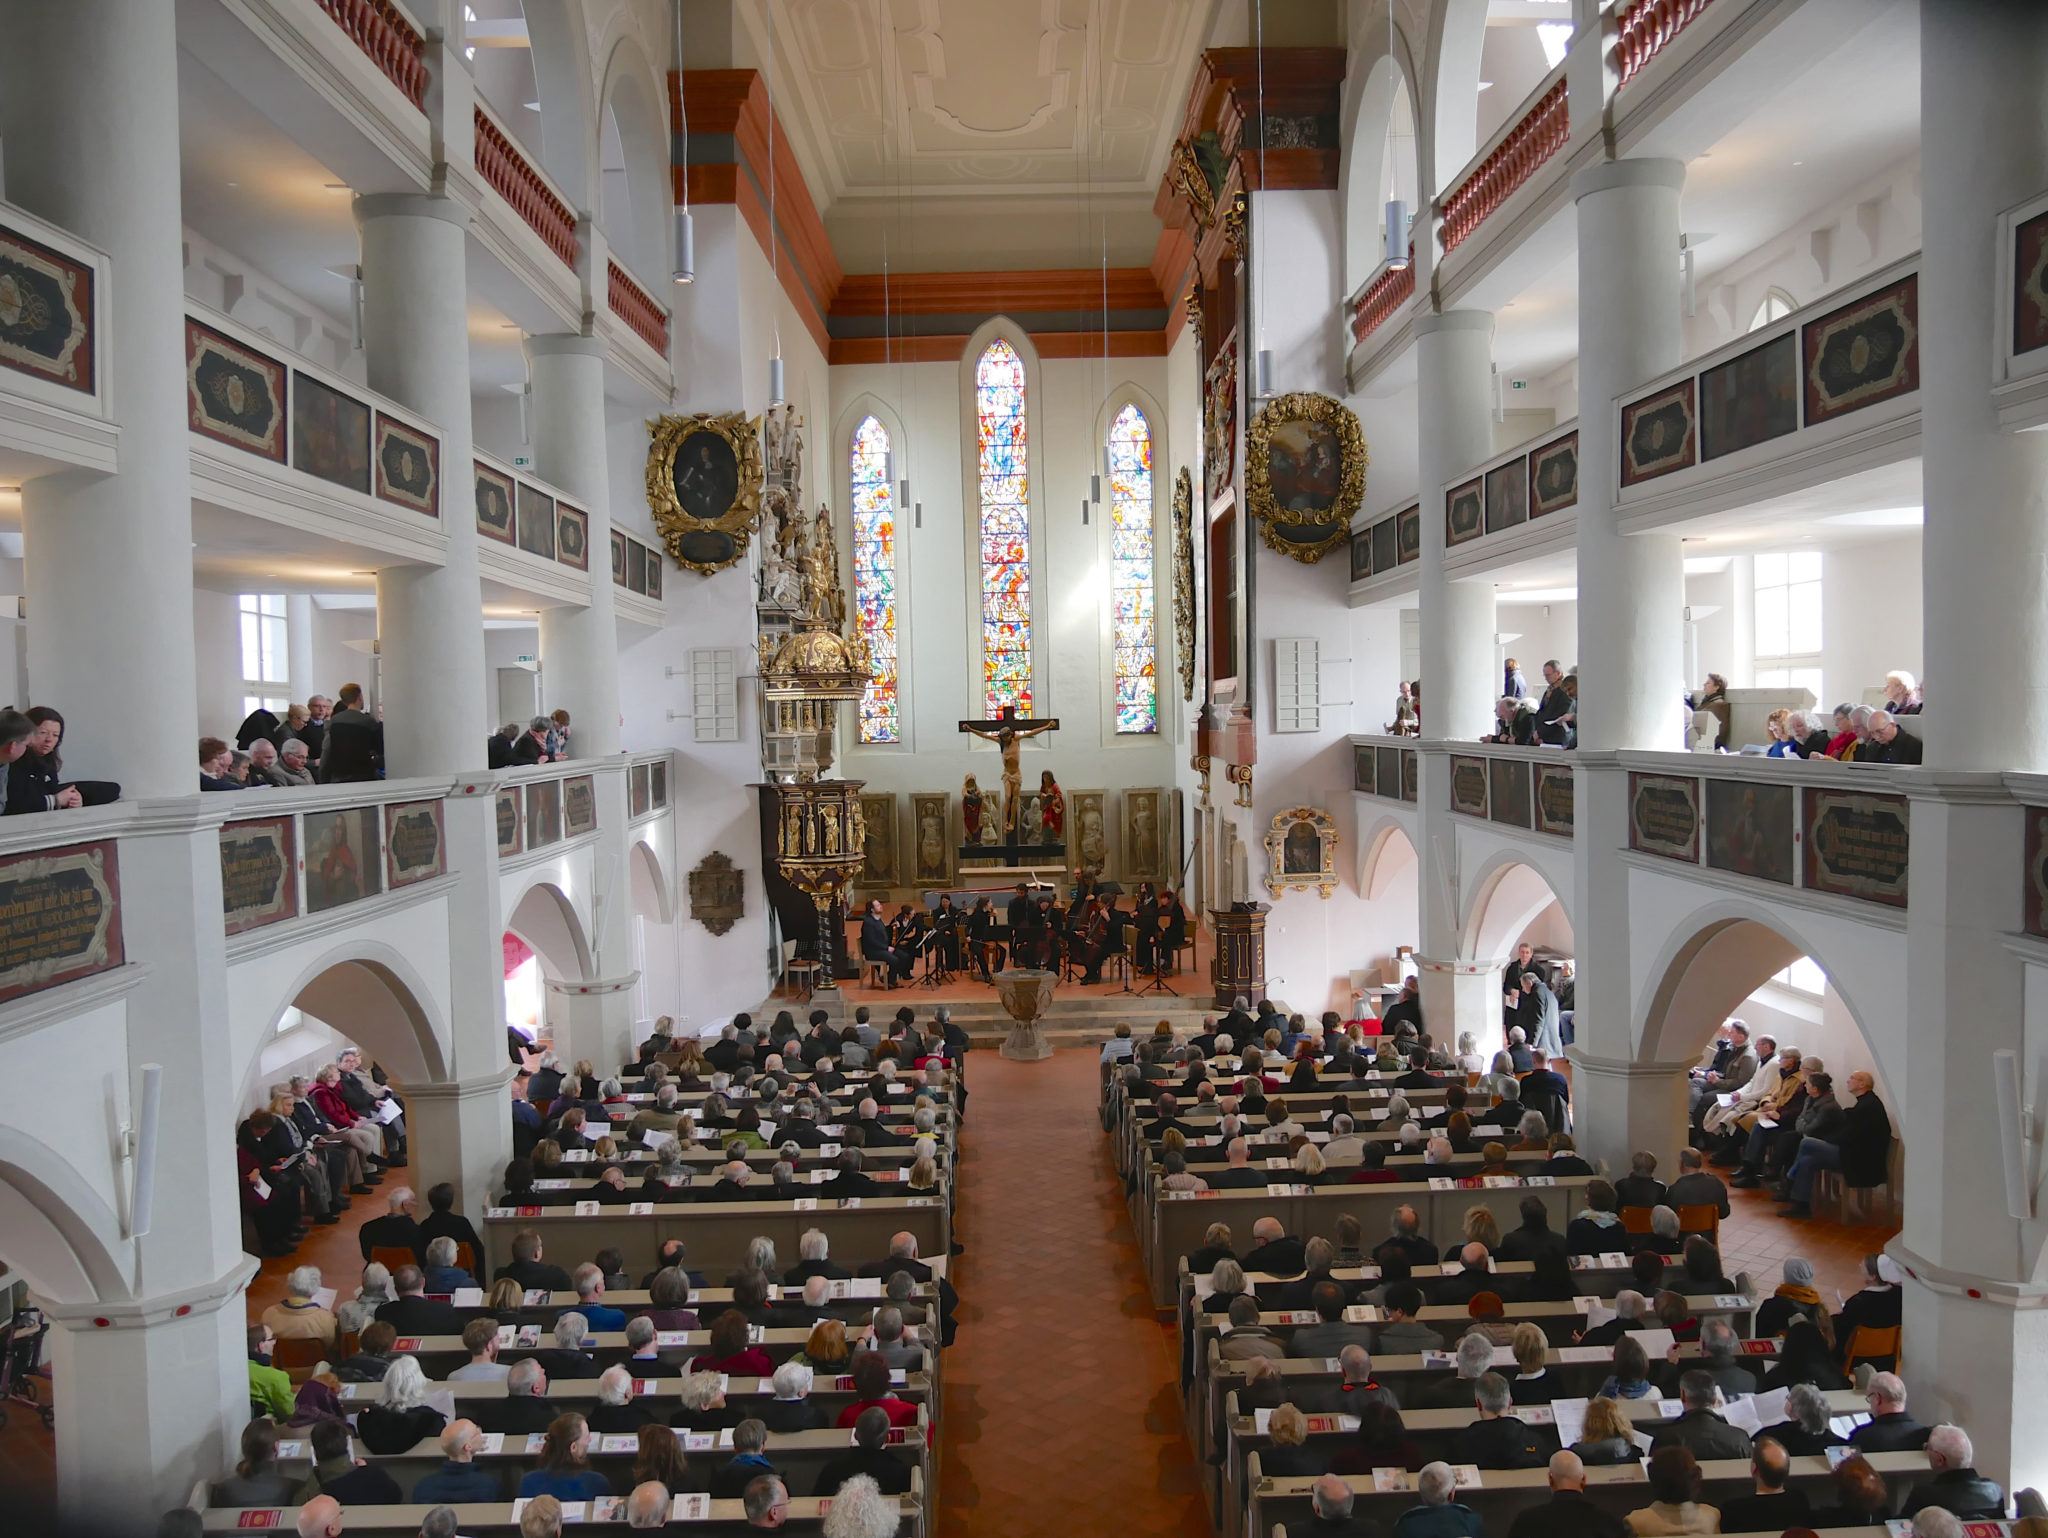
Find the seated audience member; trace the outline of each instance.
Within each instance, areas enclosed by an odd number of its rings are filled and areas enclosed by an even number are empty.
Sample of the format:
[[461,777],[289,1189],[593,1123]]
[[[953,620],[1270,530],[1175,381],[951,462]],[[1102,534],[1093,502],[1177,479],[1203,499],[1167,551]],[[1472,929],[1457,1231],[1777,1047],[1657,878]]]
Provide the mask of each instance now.
[[335,1374],[342,1382],[381,1382],[391,1364],[397,1332],[390,1324],[372,1319],[360,1332],[356,1351],[335,1365]]
[[634,1383],[632,1369],[624,1363],[614,1363],[599,1374],[597,1403],[588,1416],[589,1429],[598,1434],[620,1434],[634,1432],[655,1418],[647,1408],[634,1402]]
[[1278,1360],[1287,1357],[1287,1349],[1260,1321],[1260,1306],[1255,1294],[1243,1291],[1231,1299],[1227,1312],[1227,1327],[1219,1341],[1219,1355],[1225,1361],[1241,1361],[1262,1357]]
[[745,1315],[736,1309],[728,1308],[714,1319],[709,1326],[709,1340],[703,1354],[693,1358],[690,1364],[690,1371],[719,1373],[732,1377],[771,1377],[775,1363],[764,1349],[750,1345],[749,1325]]
[[396,1356],[384,1376],[381,1399],[358,1414],[355,1428],[365,1448],[374,1453],[385,1456],[410,1451],[419,1442],[438,1438],[448,1422],[442,1412],[425,1403],[432,1388],[416,1359],[408,1355]]
[[1850,1435],[1850,1442],[1863,1453],[1919,1451],[1927,1445],[1930,1429],[1906,1414],[1907,1392],[1902,1381],[1894,1373],[1882,1372],[1873,1375],[1865,1395],[1873,1418]]
[[1310,1358],[1330,1358],[1339,1356],[1345,1346],[1356,1345],[1370,1349],[1373,1339],[1370,1325],[1346,1323],[1343,1316],[1347,1301],[1344,1286],[1326,1278],[1314,1286],[1309,1304],[1318,1315],[1320,1323],[1297,1328],[1292,1337],[1288,1355]]
[[1437,1246],[1419,1232],[1420,1223],[1415,1208],[1404,1204],[1396,1209],[1389,1222],[1389,1236],[1375,1251],[1376,1259],[1390,1250],[1401,1251],[1412,1268],[1437,1265],[1441,1256]]
[[231,1476],[215,1485],[212,1499],[216,1505],[231,1507],[283,1506],[291,1499],[298,1485],[297,1479],[284,1473],[277,1464],[276,1445],[279,1439],[277,1423],[266,1416],[246,1423],[241,1434],[241,1458]]
[[469,1245],[473,1256],[481,1258],[485,1252],[482,1241],[468,1218],[454,1211],[455,1189],[450,1182],[438,1182],[427,1191],[429,1214],[417,1224],[423,1243],[437,1237],[448,1237],[456,1243]]
[[465,1349],[471,1355],[468,1363],[447,1373],[447,1381],[504,1381],[510,1370],[510,1364],[499,1362],[498,1322],[493,1316],[481,1315],[470,1319],[463,1327],[461,1338]]
[[1540,1253],[1553,1250],[1562,1256],[1566,1251],[1564,1238],[1549,1226],[1547,1206],[1541,1196],[1533,1194],[1523,1197],[1519,1206],[1522,1223],[1504,1234],[1495,1253],[1501,1261],[1535,1261]]
[[1628,1401],[1657,1398],[1655,1386],[1650,1382],[1647,1356],[1639,1342],[1629,1335],[1623,1335],[1613,1343],[1613,1371],[1598,1390],[1599,1397]]
[[1419,1448],[1408,1435],[1399,1411],[1390,1400],[1368,1402],[1360,1407],[1360,1425],[1352,1441],[1338,1449],[1332,1459],[1331,1472],[1350,1474],[1369,1474],[1373,1468],[1396,1467],[1412,1472],[1419,1471],[1425,1461]]
[[258,1324],[248,1327],[246,1338],[249,1395],[252,1405],[259,1406],[274,1418],[282,1419],[293,1415],[295,1406],[295,1394],[288,1374],[272,1365],[272,1350],[274,1339],[267,1327]]
[[1450,1465],[1444,1462],[1432,1462],[1425,1465],[1415,1477],[1419,1504],[1406,1510],[1394,1525],[1395,1538],[1485,1538],[1486,1529],[1477,1513],[1456,1499],[1456,1476]]
[[1630,1174],[1613,1183],[1618,1204],[1623,1207],[1655,1207],[1666,1204],[1667,1186],[1654,1178],[1658,1162],[1654,1152],[1639,1151],[1632,1155]]
[[1626,1538],[1631,1530],[1624,1520],[1592,1504],[1585,1496],[1586,1477],[1584,1461],[1567,1449],[1550,1456],[1547,1467],[1551,1500],[1541,1505],[1523,1508],[1508,1529],[1508,1538]]
[[1307,1417],[1299,1407],[1291,1403],[1284,1403],[1272,1411],[1269,1421],[1270,1446],[1261,1453],[1261,1470],[1272,1477],[1316,1477],[1329,1471],[1329,1457],[1307,1445]]
[[1648,1464],[1648,1478],[1652,1495],[1651,1505],[1627,1513],[1628,1530],[1637,1535],[1674,1535],[1721,1532],[1719,1510],[1698,1500],[1701,1484],[1699,1460],[1684,1446],[1663,1446],[1653,1451]]
[[1633,1438],[1633,1425],[1622,1401],[1603,1396],[1594,1398],[1588,1403],[1581,1438],[1568,1449],[1589,1466],[1607,1466],[1640,1461],[1643,1452]]
[[580,1502],[611,1494],[610,1484],[603,1474],[589,1467],[588,1454],[592,1434],[583,1416],[574,1412],[561,1414],[548,1426],[539,1466],[522,1477],[517,1492],[522,1499],[550,1496],[559,1501]]
[[1534,1429],[1511,1413],[1513,1403],[1509,1380],[1489,1370],[1479,1377],[1473,1391],[1479,1418],[1459,1432],[1454,1441],[1454,1461],[1487,1469],[1516,1469],[1540,1467],[1545,1460],[1542,1442]]
[[[294,1528],[300,1538],[340,1538],[345,1526],[341,1504],[330,1496],[319,1495],[299,1507]],[[550,1538],[550,1535],[536,1535],[536,1538]],[[551,1538],[559,1538],[558,1532]]]
[[589,1353],[589,1331],[587,1319],[578,1311],[568,1310],[558,1314],[553,1323],[551,1333],[555,1345],[535,1351],[533,1359],[542,1365],[552,1380],[585,1380],[599,1378],[601,1369]]
[[586,1262],[572,1272],[572,1286],[577,1295],[577,1311],[584,1315],[589,1329],[597,1333],[614,1333],[624,1329],[626,1317],[623,1311],[603,1304],[605,1281],[603,1270],[594,1264]]
[[1974,1451],[1970,1439],[1960,1427],[1945,1423],[1932,1427],[1925,1445],[1933,1477],[1914,1486],[1907,1496],[1900,1514],[1909,1517],[1928,1507],[1940,1507],[1962,1520],[2002,1520],[2007,1513],[2004,1487],[1979,1475],[1973,1466]]
[[[416,1196],[409,1187],[401,1186],[386,1194],[388,1212],[365,1222],[359,1232],[359,1248],[366,1263],[378,1248],[404,1248],[412,1252],[416,1261],[422,1258],[426,1241],[415,1218]],[[317,1104],[332,1114],[328,1099],[319,1095],[317,1088],[314,1097]],[[341,1101],[337,1092],[335,1102]]]
[[888,1414],[891,1426],[907,1426],[915,1423],[918,1411],[915,1405],[894,1397],[890,1390],[890,1369],[875,1352],[861,1351],[852,1358],[851,1373],[857,1398],[840,1412],[836,1423],[842,1430],[855,1426],[861,1411],[877,1405]]
[[853,1450],[826,1464],[820,1472],[814,1492],[818,1496],[835,1496],[853,1479],[864,1476],[872,1480],[885,1496],[909,1493],[912,1469],[906,1460],[889,1452],[887,1445],[890,1422],[887,1413],[878,1407],[870,1407],[853,1422]]
[[[1311,1514],[1307,1522],[1298,1525],[1301,1532],[1317,1538],[1382,1538],[1386,1530],[1370,1517],[1354,1513],[1355,1498],[1350,1484],[1332,1474],[1317,1480],[1309,1492]],[[1295,1525],[1290,1524],[1289,1533],[1295,1532]]]
[[1778,1532],[1809,1523],[1812,1507],[1805,1493],[1788,1487],[1790,1455],[1779,1441],[1765,1434],[1755,1441],[1752,1459],[1753,1494],[1724,1501],[1720,1509],[1722,1530],[1729,1532]]
[[274,786],[281,788],[299,788],[310,787],[315,783],[306,743],[296,737],[287,737],[276,747],[274,759],[263,766],[264,777]]
[[1713,1206],[1724,1220],[1730,1216],[1731,1210],[1727,1187],[1721,1179],[1704,1168],[1704,1156],[1698,1149],[1687,1147],[1680,1150],[1679,1158],[1680,1176],[1668,1189],[1665,1202],[1675,1210],[1699,1206]]
[[1653,1452],[1671,1447],[1685,1448],[1695,1459],[1751,1458],[1752,1440],[1715,1410],[1719,1392],[1713,1377],[1706,1371],[1692,1369],[1681,1374],[1678,1386],[1683,1413],[1653,1436]]
[[1785,1258],[1781,1265],[1781,1283],[1770,1297],[1764,1300],[1757,1310],[1755,1328],[1758,1339],[1768,1339],[1782,1334],[1794,1317],[1817,1318],[1823,1307],[1820,1295],[1814,1286],[1815,1271],[1812,1262],[1798,1255]]
[[393,1286],[398,1295],[392,1302],[379,1308],[375,1317],[402,1335],[409,1336],[459,1334],[464,1317],[450,1302],[425,1297],[425,1277],[418,1265],[407,1265],[399,1268],[393,1275]]
[[427,1294],[442,1295],[477,1286],[477,1281],[457,1265],[457,1247],[454,1239],[444,1235],[425,1241],[424,1287]]
[[692,1298],[692,1277],[679,1266],[670,1266],[654,1273],[648,1286],[651,1306],[645,1315],[662,1331],[693,1330],[701,1327],[698,1313],[687,1306]]
[[1245,1272],[1283,1277],[1299,1276],[1305,1268],[1305,1241],[1287,1235],[1277,1218],[1261,1217],[1255,1221],[1253,1228],[1254,1248],[1242,1258],[1241,1264]]
[[1591,1176],[1594,1172],[1591,1165],[1577,1153],[1574,1140],[1570,1134],[1560,1132],[1552,1134],[1549,1141],[1550,1156],[1540,1172],[1553,1178],[1572,1176]]
[[1809,1520],[1816,1529],[1840,1527],[1853,1528],[1882,1527],[1891,1502],[1886,1480],[1858,1450],[1858,1454],[1845,1458],[1833,1471],[1832,1506],[1816,1511]]
[[811,1368],[816,1372],[837,1375],[846,1372],[851,1356],[844,1323],[837,1319],[819,1319],[813,1327],[803,1349],[789,1359]]
[[513,1260],[495,1271],[493,1279],[511,1277],[525,1289],[565,1292],[573,1290],[570,1278],[560,1267],[543,1262],[544,1244],[540,1235],[532,1230],[522,1230],[513,1239]]
[[1455,1376],[1431,1383],[1412,1396],[1412,1408],[1449,1409],[1464,1410],[1474,1402],[1478,1382],[1490,1369],[1494,1345],[1486,1335],[1473,1330],[1459,1339],[1455,1349]]
[[1386,1321],[1376,1329],[1374,1348],[1381,1355],[1406,1355],[1444,1349],[1444,1340],[1437,1332],[1416,1318],[1423,1306],[1422,1293],[1412,1282],[1403,1281],[1388,1286],[1381,1306],[1386,1315]]
[[1591,1327],[1578,1334],[1578,1344],[1586,1346],[1613,1346],[1629,1331],[1651,1327],[1646,1320],[1648,1301],[1641,1292],[1631,1288],[1624,1288],[1616,1294],[1614,1301],[1615,1318]]
[[1786,1409],[1788,1419],[1764,1427],[1761,1434],[1777,1441],[1792,1456],[1821,1456],[1828,1447],[1845,1445],[1846,1440],[1830,1428],[1832,1413],[1825,1393],[1813,1384],[1795,1384],[1789,1390]]
[[[681,1441],[669,1426],[656,1423],[642,1426],[636,1433],[637,1453],[631,1475],[636,1492],[651,1483],[667,1498],[696,1488]],[[665,1517],[669,1502],[664,1498],[662,1512]]]
[[322,1274],[317,1266],[301,1265],[290,1271],[286,1284],[286,1298],[264,1310],[261,1321],[277,1339],[308,1339],[331,1342],[339,1333],[335,1314],[313,1298],[322,1286]]
[[[1862,1260],[1863,1287],[1844,1301],[1842,1311],[1833,1317],[1833,1337],[1838,1354],[1844,1358],[1851,1345],[1854,1332],[1860,1326],[1880,1330],[1897,1329],[1902,1320],[1901,1273],[1888,1255],[1868,1254]],[[1890,1370],[1897,1364],[1892,1357],[1867,1357],[1879,1370]]]
[[1918,765],[1923,762],[1924,746],[1920,738],[1901,729],[1892,712],[1885,710],[1874,710],[1869,719],[1867,741],[1858,747],[1855,761],[1859,763]]
[[1604,1179],[1594,1178],[1585,1188],[1586,1205],[1570,1222],[1564,1235],[1569,1254],[1596,1254],[1628,1250],[1628,1236],[1617,1211],[1616,1188]]
[[[64,782],[59,749],[64,731],[64,718],[51,707],[36,706],[23,713],[11,711],[0,712],[0,803],[4,803],[4,815],[11,815],[107,804],[120,799],[119,783],[94,781]],[[6,718],[24,718],[31,725],[24,737],[14,737],[6,725]],[[25,744],[18,757],[9,762],[7,742]]]
[[771,1433],[779,1435],[828,1428],[831,1418],[825,1407],[810,1395],[816,1377],[810,1367],[790,1360],[777,1367],[772,1377],[772,1398],[756,1407],[756,1413]]
[[484,1400],[473,1405],[485,1430],[510,1434],[529,1434],[546,1431],[560,1412],[547,1398],[548,1374],[539,1362],[528,1356],[513,1363],[505,1381],[505,1397],[502,1401]]
[[[1782,1217],[1810,1218],[1812,1186],[1820,1170],[1839,1170],[1850,1187],[1880,1184],[1887,1178],[1893,1133],[1887,1110],[1875,1094],[1873,1076],[1861,1070],[1850,1073],[1847,1083],[1854,1103],[1830,1118],[1822,1107],[1812,1107],[1800,1120],[1802,1135],[1778,1194],[1792,1204],[1779,1212]],[[1808,1115],[1818,1118],[1811,1132],[1806,1131]]]
[[323,1494],[344,1506],[404,1504],[404,1492],[386,1469],[352,1456],[350,1428],[344,1420],[321,1420],[312,1426],[308,1434],[314,1467],[313,1473],[296,1494],[303,1501]]
[[784,1283],[790,1285],[801,1284],[813,1276],[821,1276],[831,1280],[851,1279],[851,1271],[832,1262],[829,1257],[829,1237],[819,1229],[813,1228],[805,1231],[799,1242],[800,1262],[784,1275]]
[[1780,1346],[1777,1362],[1764,1377],[1761,1387],[1765,1390],[1789,1388],[1795,1384],[1809,1383],[1825,1392],[1849,1388],[1849,1381],[1836,1363],[1833,1344],[1825,1334],[1825,1315],[1821,1323],[1798,1315],[1791,1322]]
[[498,1474],[475,1464],[475,1457],[485,1444],[485,1435],[474,1421],[459,1419],[445,1427],[439,1440],[444,1462],[440,1468],[414,1482],[412,1503],[422,1505],[491,1502],[501,1499],[502,1485]]
[[1702,1353],[1699,1369],[1711,1378],[1726,1400],[1732,1401],[1757,1389],[1756,1376],[1739,1364],[1740,1343],[1731,1324],[1724,1318],[1708,1319],[1700,1328],[1699,1337]]
[[224,740],[217,737],[203,736],[198,741],[199,789],[203,792],[239,790],[243,786],[231,776],[236,752]]

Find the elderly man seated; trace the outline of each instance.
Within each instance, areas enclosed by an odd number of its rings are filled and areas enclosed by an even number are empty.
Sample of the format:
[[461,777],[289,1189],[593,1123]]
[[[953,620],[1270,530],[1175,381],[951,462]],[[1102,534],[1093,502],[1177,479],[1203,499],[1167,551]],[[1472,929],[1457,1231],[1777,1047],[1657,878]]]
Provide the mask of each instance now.
[[1838,1139],[1808,1136],[1802,1138],[1783,1184],[1778,1189],[1779,1197],[1791,1202],[1778,1216],[1801,1218],[1812,1217],[1811,1196],[1816,1175],[1823,1169],[1840,1170],[1850,1186],[1872,1186],[1886,1180],[1893,1132],[1886,1108],[1875,1094],[1874,1079],[1869,1072],[1860,1070],[1850,1073],[1847,1083],[1854,1102],[1841,1113]]
[[1579,1455],[1566,1449],[1550,1456],[1547,1469],[1551,1499],[1542,1505],[1525,1508],[1518,1514],[1508,1532],[1508,1538],[1626,1538],[1631,1530],[1625,1520],[1592,1504],[1585,1496],[1586,1479],[1585,1466]]
[[1439,1461],[1426,1464],[1416,1477],[1416,1488],[1420,1503],[1403,1513],[1394,1528],[1395,1538],[1485,1538],[1486,1530],[1477,1512],[1455,1500],[1456,1476],[1449,1463]]

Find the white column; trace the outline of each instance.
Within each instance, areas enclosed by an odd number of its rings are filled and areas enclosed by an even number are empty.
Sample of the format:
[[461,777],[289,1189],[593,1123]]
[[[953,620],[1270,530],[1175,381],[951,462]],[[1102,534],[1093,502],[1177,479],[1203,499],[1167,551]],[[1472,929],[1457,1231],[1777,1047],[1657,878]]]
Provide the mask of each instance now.
[[1672,533],[1622,537],[1617,531],[1614,498],[1619,457],[1613,399],[1682,362],[1678,199],[1685,168],[1674,160],[1627,159],[1600,164],[1576,175],[1573,184],[1577,206],[1580,319],[1580,472],[1577,510],[1579,745],[1582,749],[1681,748],[1683,563],[1680,539]]
[[2041,70],[2048,67],[2048,11],[1989,0],[1922,5],[1923,239],[1920,292],[1925,533],[1922,543],[1924,656],[1940,720],[1925,749],[1928,766],[2040,771],[2048,761],[2048,434],[2001,431],[1990,398],[1999,291],[1996,215],[2048,186],[2048,127],[2019,105],[2039,99]]
[[1502,682],[1494,663],[1495,599],[1491,581],[1453,581],[1446,576],[1444,489],[1492,454],[1490,342],[1495,322],[1488,312],[1464,310],[1426,316],[1416,323],[1418,368],[1418,479],[1421,492],[1422,544],[1419,581],[1424,736],[1472,741],[1489,733]]
[[453,199],[411,194],[377,194],[356,199],[362,235],[365,349],[370,386],[427,417],[441,432],[442,526],[448,540],[445,564],[386,566],[378,576],[378,617],[387,768],[391,776],[454,773],[483,766],[488,730],[483,712],[484,657],[480,582],[474,521],[468,514],[472,437],[465,256],[467,213]]
[[118,475],[71,471],[28,481],[23,490],[28,673],[36,701],[61,708],[67,717],[66,759],[88,775],[121,781],[129,797],[183,794],[196,790],[196,703],[188,446],[184,411],[182,242],[175,28],[172,7],[97,0],[57,6],[14,0],[0,7],[0,137],[7,145],[7,198],[108,251],[113,272],[96,320],[109,328],[111,377],[121,429]]
[[[500,1051],[499,1065],[476,1077],[405,1086],[409,1170],[419,1191],[446,1180],[457,1188],[457,1208],[483,1233],[482,1216],[510,1158],[510,1082],[516,1072]],[[500,1262],[510,1257],[492,1257]]]
[[288,688],[292,701],[302,705],[319,689],[313,656],[313,600],[310,595],[290,594],[287,598],[287,654]]
[[1922,558],[1924,648],[1940,715],[1911,807],[1911,884],[1906,961],[1909,1014],[1905,1230],[1890,1248],[1907,1270],[1905,1373],[1917,1419],[1953,1418],[1972,1434],[1978,1468],[2016,1488],[2048,1482],[2048,1410],[2038,1389],[2048,1358],[2048,1315],[2040,1307],[2044,1216],[2036,1178],[2024,1178],[2035,1216],[2023,1220],[2008,1213],[2004,1173],[2010,1158],[2029,1171],[2027,1149],[2008,1146],[1992,1109],[1993,1053],[2015,1050],[2024,1076],[2039,1057],[2027,1019],[2032,967],[2014,952],[2025,866],[2021,817],[1999,772],[2048,767],[2048,707],[2039,673],[2048,652],[2042,573],[2048,560],[2048,440],[1998,429],[1990,397],[1999,287],[1996,214],[2048,186],[2048,127],[2033,108],[2048,61],[2048,11],[1984,0],[1942,0],[1921,5],[1922,153],[1926,201],[1920,295],[1925,533]]
[[550,607],[541,612],[539,632],[546,709],[567,708],[572,720],[571,753],[576,758],[611,757],[620,751],[618,645],[609,562],[610,530],[604,403],[604,344],[600,339],[573,334],[533,336],[526,343],[532,377],[535,469],[539,475],[574,496],[589,518],[590,604]]

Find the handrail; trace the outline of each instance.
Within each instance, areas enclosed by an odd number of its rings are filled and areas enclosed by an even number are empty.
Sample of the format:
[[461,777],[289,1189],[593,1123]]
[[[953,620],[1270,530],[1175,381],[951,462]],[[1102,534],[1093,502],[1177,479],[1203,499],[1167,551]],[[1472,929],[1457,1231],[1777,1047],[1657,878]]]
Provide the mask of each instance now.
[[608,307],[660,355],[667,357],[669,337],[669,318],[657,302],[615,259],[608,259]]
[[577,265],[576,215],[480,101],[475,107],[475,164],[480,175],[569,268]]
[[1416,287],[1413,243],[1411,239],[1408,263],[1399,267],[1386,267],[1362,292],[1353,309],[1351,327],[1355,342],[1361,343],[1413,299]]
[[1617,89],[1626,84],[1688,25],[1704,12],[1711,0],[1637,0],[1618,20],[1612,54]]
[[316,0],[322,10],[334,20],[368,58],[423,112],[429,72],[422,57],[424,37],[389,0]]
[[1498,144],[1441,202],[1441,244],[1446,255],[1454,250],[1570,140],[1570,121],[1567,82],[1561,67],[1557,77]]

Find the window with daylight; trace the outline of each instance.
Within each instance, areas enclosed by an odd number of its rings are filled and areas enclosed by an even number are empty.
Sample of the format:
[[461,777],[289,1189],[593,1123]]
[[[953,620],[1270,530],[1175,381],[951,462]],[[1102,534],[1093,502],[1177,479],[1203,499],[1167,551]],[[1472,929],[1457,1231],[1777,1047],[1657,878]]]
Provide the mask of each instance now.
[[268,709],[282,717],[289,706],[287,598],[281,594],[241,594],[238,603],[245,716],[259,709]]
[[1153,471],[1153,445],[1148,420],[1134,403],[1120,411],[1110,430],[1111,546],[1116,732],[1120,734],[1150,734],[1157,731]]
[[1807,688],[1817,700],[1823,700],[1822,641],[1822,555],[1816,551],[1759,554],[1754,558],[1755,686],[1761,688]]
[[1021,716],[1032,710],[1031,606],[1025,372],[1023,360],[1009,341],[998,338],[983,353],[976,367],[976,383],[984,714],[993,719],[1005,705],[1014,705]]
[[850,451],[852,518],[853,588],[859,627],[870,648],[871,673],[860,703],[859,740],[862,744],[900,742],[895,552],[892,489],[889,479],[890,441],[886,428],[871,414],[855,428]]

